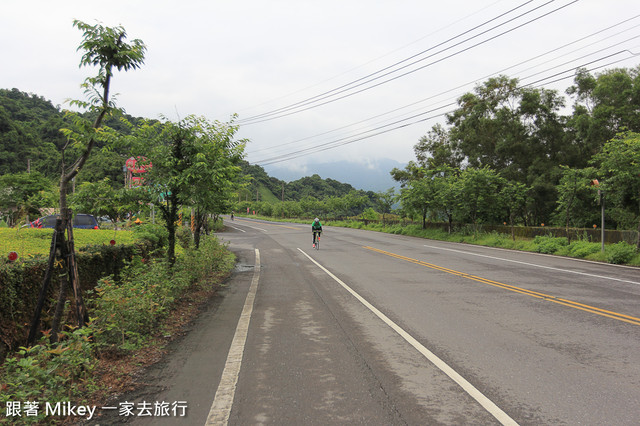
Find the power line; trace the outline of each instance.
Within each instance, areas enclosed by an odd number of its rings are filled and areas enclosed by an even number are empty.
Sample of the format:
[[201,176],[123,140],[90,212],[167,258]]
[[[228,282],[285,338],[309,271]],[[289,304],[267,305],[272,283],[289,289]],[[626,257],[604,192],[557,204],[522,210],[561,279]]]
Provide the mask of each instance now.
[[[254,153],[290,145],[319,137],[375,119],[409,107],[424,102],[465,87],[474,82],[472,81],[428,97],[421,100],[363,120],[315,135],[273,146],[251,151],[251,153]],[[482,80],[502,73],[506,71],[548,55],[575,44],[588,39],[619,26],[639,17],[640,14],[620,22],[558,47],[519,63],[490,74],[474,81]],[[588,57],[639,37],[635,36],[627,39],[615,44],[564,63],[539,72],[519,79],[522,81],[552,70],[575,61]],[[596,41],[588,45],[575,50],[574,52],[580,50],[628,31],[639,26],[637,25],[633,27],[626,29],[615,34]],[[555,58],[542,63],[549,62],[559,58]],[[530,67],[522,71],[526,71],[535,67]],[[568,72],[568,70],[557,74],[558,75]],[[615,53],[618,54],[623,53],[620,51]],[[573,71],[575,67],[570,69]],[[561,56],[568,56],[566,54]]]
[[531,2],[530,0],[492,19],[421,52],[361,78],[321,94],[287,106],[258,115],[239,120],[238,124],[243,125],[254,124],[287,116],[314,108],[346,98],[408,75],[467,51],[509,33],[569,6],[580,0],[575,0],[508,30],[428,64],[373,85],[342,96],[336,96],[355,89],[408,68],[421,62],[459,46],[494,30],[550,4],[556,0],[552,0],[499,24],[429,55],[398,68],[388,71],[388,70],[446,44],[515,11]]
[[[263,165],[268,165],[290,160],[311,154],[337,148],[384,134],[421,123],[435,118],[444,116],[455,110],[451,110],[407,123],[406,121],[428,114],[447,107],[455,105],[455,102],[398,121],[347,137],[342,138],[315,146],[268,158],[254,162],[256,164]],[[586,65],[601,61],[626,51],[633,55],[636,55],[628,50],[625,50],[603,57],[577,67],[581,68]],[[589,72],[621,62],[629,58],[624,58],[619,60],[591,68],[587,70]],[[567,72],[565,71],[528,84],[520,87],[526,87],[553,78]],[[546,82],[553,83],[573,77],[571,75]],[[575,70],[575,67],[570,70]]]

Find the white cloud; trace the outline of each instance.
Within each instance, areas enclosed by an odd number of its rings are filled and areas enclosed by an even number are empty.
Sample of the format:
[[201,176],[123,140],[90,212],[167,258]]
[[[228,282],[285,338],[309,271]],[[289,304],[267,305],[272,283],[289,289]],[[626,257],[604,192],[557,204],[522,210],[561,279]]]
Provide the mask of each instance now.
[[[438,44],[525,2],[456,0],[445,2],[373,0],[329,0],[321,3],[296,0],[234,0],[134,1],[114,0],[107,4],[77,0],[54,2],[46,0],[3,1],[0,19],[3,64],[0,73],[2,86],[35,93],[61,105],[68,98],[82,98],[80,84],[92,70],[77,68],[81,54],[75,51],[82,34],[70,24],[75,17],[89,23],[100,21],[109,26],[123,24],[130,38],[141,38],[148,46],[146,64],[139,70],[117,75],[112,84],[120,105],[133,115],[157,118],[160,114],[176,119],[193,113],[225,121],[236,111],[241,119],[301,101],[363,77],[427,49],[431,55],[463,39],[458,38],[439,48]],[[637,1],[617,0],[614,7],[600,0],[582,0],[535,22],[457,55],[451,54],[499,32],[499,29],[418,63],[413,68],[442,60],[404,77],[329,104],[272,121],[242,127],[240,136],[250,138],[249,161],[254,161],[324,143],[349,141],[358,133],[450,102],[489,75],[639,14]],[[372,161],[385,157],[405,162],[413,158],[413,145],[435,124],[445,122],[441,116],[430,120],[330,150],[291,160],[283,165],[302,171],[309,161]],[[541,66],[537,70],[571,61],[565,68],[580,65],[579,55],[608,46],[615,50],[638,46],[638,41],[621,43],[634,32],[610,38],[579,53],[571,52],[616,32],[612,31],[556,53],[557,60]],[[534,71],[520,71],[553,58],[549,56],[507,71],[507,75],[524,77]],[[560,0],[529,16],[538,16],[572,0]],[[378,119],[373,117],[422,100],[419,104]],[[520,9],[524,11],[546,3],[538,0]],[[636,66],[638,59],[630,59],[616,66]],[[526,21],[523,17],[504,27],[508,29]],[[565,89],[572,80],[564,80],[555,86]],[[413,121],[446,111],[442,110],[413,119]],[[434,99],[435,95],[462,86]],[[632,27],[640,22],[632,21],[624,27]]]

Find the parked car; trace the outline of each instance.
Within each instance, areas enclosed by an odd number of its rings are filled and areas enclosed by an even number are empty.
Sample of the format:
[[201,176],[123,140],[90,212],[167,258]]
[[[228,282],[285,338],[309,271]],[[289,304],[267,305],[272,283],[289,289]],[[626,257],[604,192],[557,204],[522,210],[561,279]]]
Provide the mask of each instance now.
[[[96,219],[93,215],[87,214],[76,214],[73,219],[73,227],[80,229],[99,229],[99,225]],[[30,222],[29,227],[34,228],[54,228],[59,215],[49,215],[37,219],[32,222]]]

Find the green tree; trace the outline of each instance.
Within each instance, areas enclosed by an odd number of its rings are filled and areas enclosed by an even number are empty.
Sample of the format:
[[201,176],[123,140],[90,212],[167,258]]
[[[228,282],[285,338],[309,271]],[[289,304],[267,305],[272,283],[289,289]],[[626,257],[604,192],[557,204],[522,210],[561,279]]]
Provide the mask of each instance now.
[[594,201],[594,192],[592,182],[598,174],[594,168],[574,169],[567,167],[562,167],[563,173],[557,188],[558,194],[558,206],[556,211],[558,216],[562,217],[566,230],[570,242],[571,240],[570,227],[583,227],[587,226],[589,222],[593,222],[594,215],[598,211]]
[[96,182],[84,182],[79,185],[76,190],[70,197],[70,204],[75,211],[92,214],[98,217],[108,217],[113,223],[117,223],[117,221],[127,213],[138,211],[140,207],[140,201],[148,199],[148,192],[142,188],[123,188],[115,189],[109,178],[105,178]]
[[407,182],[403,188],[401,188],[399,198],[402,204],[402,208],[405,213],[412,217],[419,215],[422,221],[422,228],[425,229],[427,217],[431,204],[431,200],[434,200],[434,189],[432,185],[432,181],[426,177],[419,179],[413,179]]
[[238,127],[231,124],[225,124],[218,122],[211,122],[202,117],[191,116],[185,119],[185,125],[193,131],[196,136],[188,154],[194,158],[187,172],[186,182],[190,200],[195,211],[195,220],[194,239],[196,248],[199,248],[200,234],[209,214],[217,215],[230,211],[233,196],[242,183],[240,163],[243,157],[246,140],[234,140]]
[[467,163],[474,168],[490,167],[509,181],[519,182],[532,188],[530,192],[531,209],[535,220],[548,217],[555,207],[555,193],[548,188],[554,188],[558,178],[557,167],[562,163],[570,165],[580,157],[572,144],[568,143],[565,133],[565,120],[559,113],[565,102],[555,91],[519,87],[517,80],[501,76],[489,80],[477,87],[474,92],[463,95],[458,102],[459,107],[446,117],[451,127],[449,135],[452,146],[463,155]]
[[391,212],[393,205],[396,201],[397,198],[395,192],[395,188],[391,187],[385,191],[379,191],[376,195],[376,204],[379,210],[382,215],[383,225],[385,222],[385,215]]
[[[131,44],[125,42],[127,32],[121,27],[110,28],[97,24],[92,26],[75,19],[73,25],[83,32],[83,40],[78,49],[84,52],[79,66],[98,66],[97,76],[87,78],[83,84],[88,101],[71,101],[71,104],[83,108],[96,117],[93,124],[78,114],[68,113],[73,126],[61,130],[68,141],[63,150],[59,190],[59,203],[62,225],[55,234],[63,253],[62,260],[65,266],[66,274],[60,274],[60,291],[52,325],[52,340],[56,341],[65,303],[68,284],[72,281],[78,325],[83,326],[89,318],[85,309],[78,279],[73,240],[65,241],[64,230],[68,228],[69,237],[71,232],[67,225],[71,217],[67,205],[67,196],[68,186],[85,165],[97,140],[103,137],[102,123],[104,118],[115,111],[115,105],[110,96],[111,80],[115,70],[126,71],[140,67],[143,63],[146,46],[139,40],[133,40]],[[34,341],[42,304],[39,300],[37,311],[29,336],[29,343]],[[52,243],[50,256],[49,271],[52,267],[51,260],[57,256],[58,248]],[[68,155],[79,152],[75,161],[69,161]]]
[[574,80],[574,85],[567,89],[567,93],[573,97],[574,102],[570,125],[573,130],[577,145],[581,147],[581,156],[584,162],[580,167],[586,166],[589,159],[600,151],[605,143],[615,137],[617,133],[626,130],[640,133],[640,112],[637,107],[640,103],[640,66],[630,69],[612,69],[596,75],[591,75],[585,68],[578,71]]
[[211,122],[201,117],[190,116],[177,123],[145,123],[134,128],[131,135],[123,137],[124,143],[133,147],[134,155],[144,154],[152,166],[145,176],[145,183],[151,195],[150,201],[154,200],[159,201],[158,207],[165,221],[168,233],[168,244],[167,257],[172,266],[175,261],[175,246],[176,222],[181,208],[193,208],[196,216],[196,245],[199,241],[199,234],[208,214],[219,214],[230,210],[232,198],[241,182],[241,170],[239,163],[242,158],[246,140],[233,140],[238,127],[230,123]]
[[89,25],[78,20],[74,20],[73,25],[83,32],[83,40],[78,49],[84,52],[79,66],[98,66],[98,74],[94,77],[88,77],[83,84],[88,101],[72,101],[71,104],[84,108],[96,117],[92,124],[76,114],[70,114],[74,125],[72,129],[62,129],[69,142],[62,151],[71,146],[78,149],[82,152],[69,167],[63,153],[62,172],[60,183],[60,207],[61,213],[65,213],[67,206],[67,188],[72,179],[81,171],[87,161],[96,142],[102,135],[101,127],[104,118],[115,111],[115,107],[110,94],[112,77],[115,70],[126,71],[139,68],[144,62],[146,47],[141,40],[136,39],[129,43],[125,42],[127,35],[125,29],[119,26],[113,28],[105,27],[99,24]]
[[504,206],[506,207],[513,240],[515,241],[515,216],[524,209],[526,205],[526,194],[528,189],[524,184],[517,182],[506,181],[500,192],[500,197]]
[[640,133],[625,132],[612,139],[605,144],[601,152],[594,156],[593,164],[599,168],[599,172],[602,179],[601,183],[608,203],[611,207],[607,209],[620,228],[628,229],[636,225],[639,233],[638,246],[640,250]]
[[22,172],[23,173],[7,174],[0,176],[0,212],[9,219],[9,225],[16,224],[20,218],[36,218],[40,213],[40,209],[44,207],[50,207],[51,197],[46,194],[52,194],[52,183],[39,172],[34,172],[30,173]]
[[493,223],[497,222],[504,213],[504,201],[500,196],[501,191],[506,182],[506,180],[498,175],[495,171],[488,167],[478,169],[474,168],[468,168],[463,170],[456,182],[456,189],[458,200],[457,210],[463,220],[470,222],[474,225],[474,232],[477,232],[477,227],[480,222]]
[[414,147],[414,152],[419,165],[426,169],[434,169],[442,166],[446,166],[454,168],[460,168],[464,157],[460,150],[453,145],[448,131],[443,128],[440,124],[436,124],[426,135],[420,138],[418,143]]

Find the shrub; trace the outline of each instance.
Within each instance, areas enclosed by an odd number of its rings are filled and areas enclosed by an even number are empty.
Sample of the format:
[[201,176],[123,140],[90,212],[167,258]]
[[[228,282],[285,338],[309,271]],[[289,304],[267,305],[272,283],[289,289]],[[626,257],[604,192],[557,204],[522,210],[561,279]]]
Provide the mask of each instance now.
[[150,242],[153,246],[158,247],[166,247],[168,244],[168,232],[164,226],[157,224],[142,224],[144,225],[139,225],[132,228],[136,239]]
[[549,254],[553,254],[559,251],[563,247],[568,246],[568,239],[565,237],[538,236],[537,236],[536,235],[533,242],[535,247],[535,251],[539,253]]
[[572,242],[567,248],[567,254],[572,257],[581,258],[585,258],[601,250],[601,245],[598,243],[594,243],[584,240],[578,240]]
[[121,273],[121,278],[117,280],[112,276],[101,279],[96,287],[91,309],[94,327],[98,332],[95,337],[99,347],[116,348],[124,350],[137,348],[141,346],[159,321],[166,317],[174,300],[182,294],[194,283],[201,281],[214,272],[232,270],[235,257],[213,236],[202,239],[199,251],[192,248],[186,250],[183,256],[179,257],[174,267],[170,268],[166,259],[134,258]]
[[636,247],[625,242],[620,242],[605,247],[605,254],[607,262],[615,264],[623,264],[627,263],[634,257],[637,252]]
[[[14,357],[7,358],[3,366],[3,373],[0,379],[0,406],[6,407],[8,402],[45,401],[51,403],[73,400],[82,400],[86,392],[87,385],[94,385],[91,380],[96,361],[93,355],[90,340],[92,331],[90,327],[63,332],[59,345],[48,344],[49,336],[44,336],[39,344],[28,348],[21,347]],[[35,423],[43,421],[45,416],[45,410],[38,410],[39,416],[22,417],[19,419]]]
[[176,239],[179,244],[185,249],[190,247],[193,241],[192,234],[190,228],[185,226],[181,226],[176,228]]
[[176,296],[171,287],[173,283],[166,260],[150,261],[144,258],[137,257],[121,272],[122,277],[117,283],[112,276],[101,279],[95,288],[95,297],[92,301],[93,326],[99,331],[96,340],[100,347],[114,345],[122,349],[129,349],[137,347],[144,342],[143,336],[153,328],[156,320],[163,317]]

